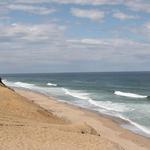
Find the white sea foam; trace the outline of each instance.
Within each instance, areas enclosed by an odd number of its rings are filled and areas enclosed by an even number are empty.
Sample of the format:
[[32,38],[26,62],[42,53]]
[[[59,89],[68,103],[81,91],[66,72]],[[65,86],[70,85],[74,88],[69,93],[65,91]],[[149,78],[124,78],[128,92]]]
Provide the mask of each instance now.
[[64,94],[69,95],[76,98],[84,100],[88,100],[86,101],[93,105],[106,110],[106,111],[110,111],[119,112],[131,111],[131,109],[125,107],[127,106],[123,105],[125,104],[113,103],[110,101],[96,101],[91,98],[89,93],[84,93],[80,91],[81,92],[77,91],[79,92],[73,90],[69,90],[65,88],[62,88],[62,90],[66,93]]
[[150,137],[150,129],[148,129],[148,128],[141,125],[137,123],[136,123],[129,119],[121,115],[119,115],[120,118],[127,121],[132,125],[136,127],[138,129],[146,134]]
[[20,87],[30,89],[32,89],[36,87],[34,84],[31,84],[23,82],[18,82],[20,81],[16,82],[13,82],[5,80],[3,80],[4,83],[9,86],[16,87]]
[[5,79],[2,80],[2,81],[5,85],[10,86],[15,86],[16,88],[15,83],[16,82],[12,82]]
[[88,100],[89,99],[88,95],[90,94],[86,93],[81,93],[73,90],[69,90],[65,88],[62,88],[62,90],[66,93],[64,94],[69,95],[73,97],[85,100]]
[[89,103],[93,104],[94,105],[104,109],[108,111],[123,112],[127,111],[131,111],[132,109],[127,108],[124,104],[114,103],[113,103],[110,101],[97,101],[90,99],[89,98]]
[[51,83],[47,83],[48,86],[52,86],[56,87],[57,85],[58,84]]
[[119,91],[115,91],[114,94],[120,96],[128,97],[133,98],[148,98],[148,96],[141,95],[132,93],[128,93]]
[[21,82],[15,82],[14,85],[16,85],[18,87],[28,88],[32,88],[36,85],[27,83]]

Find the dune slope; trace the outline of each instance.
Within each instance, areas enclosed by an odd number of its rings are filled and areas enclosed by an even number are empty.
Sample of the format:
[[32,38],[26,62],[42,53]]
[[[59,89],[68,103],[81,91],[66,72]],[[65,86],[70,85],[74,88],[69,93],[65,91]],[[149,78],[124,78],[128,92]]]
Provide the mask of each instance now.
[[76,123],[72,123],[62,118],[59,118],[51,113],[23,97],[18,94],[14,91],[9,89],[6,87],[0,86],[0,149],[3,150],[49,150],[49,149],[54,150],[99,150],[99,149],[104,150],[119,150],[124,149],[117,144],[103,138],[99,134],[96,130],[84,122]]

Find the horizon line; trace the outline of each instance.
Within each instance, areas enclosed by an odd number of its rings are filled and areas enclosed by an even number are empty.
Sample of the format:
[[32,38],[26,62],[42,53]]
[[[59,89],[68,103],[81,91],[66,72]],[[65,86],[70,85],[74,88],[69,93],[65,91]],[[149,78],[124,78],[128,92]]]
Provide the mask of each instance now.
[[77,72],[79,71],[71,72],[23,72],[9,73],[0,73],[0,75],[4,75],[13,74],[11,75],[16,74],[58,74],[69,73],[67,74],[71,73],[69,74],[74,73],[124,73],[127,72],[132,73],[136,72],[134,73],[139,72],[150,72],[150,71],[146,70],[144,71],[89,71]]

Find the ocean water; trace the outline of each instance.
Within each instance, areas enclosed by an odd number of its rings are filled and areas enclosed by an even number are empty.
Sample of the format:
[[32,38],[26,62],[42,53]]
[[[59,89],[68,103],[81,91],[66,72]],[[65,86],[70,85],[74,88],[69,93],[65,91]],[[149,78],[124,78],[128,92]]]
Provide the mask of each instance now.
[[123,127],[145,136],[150,137],[150,96],[149,98],[150,92],[150,72],[116,72],[114,73],[62,73],[40,74],[17,74],[1,75],[5,84],[9,86],[15,87],[19,87],[24,88],[43,93],[47,95],[56,97],[61,101],[63,101],[86,108],[102,113],[113,116],[121,118],[129,122],[122,124]]

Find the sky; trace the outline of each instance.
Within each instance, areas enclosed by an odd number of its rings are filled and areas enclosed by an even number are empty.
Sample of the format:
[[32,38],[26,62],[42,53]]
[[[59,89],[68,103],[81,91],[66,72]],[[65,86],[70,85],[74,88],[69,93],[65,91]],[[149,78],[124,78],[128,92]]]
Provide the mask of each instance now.
[[53,72],[96,72],[119,71],[150,71],[150,0],[0,0],[0,73],[20,73]]

